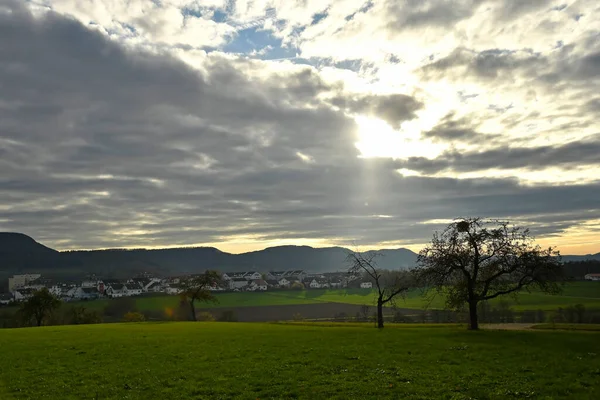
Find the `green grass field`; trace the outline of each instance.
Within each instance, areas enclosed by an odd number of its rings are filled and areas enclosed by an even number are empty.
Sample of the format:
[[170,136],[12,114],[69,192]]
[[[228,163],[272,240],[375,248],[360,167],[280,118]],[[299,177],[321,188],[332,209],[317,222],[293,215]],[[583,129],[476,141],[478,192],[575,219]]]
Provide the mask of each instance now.
[[390,326],[381,331],[359,324],[339,326],[330,325],[213,323],[143,323],[139,324],[113,324],[0,330],[0,346],[4,362],[0,363],[0,398],[4,400],[29,399],[287,399],[571,399],[600,399],[600,334],[591,332],[518,331],[467,331],[462,327]]
[[[323,302],[332,302],[363,305],[373,305],[375,301],[375,291],[360,289],[317,289],[314,290],[225,293],[217,294],[219,304],[199,304],[198,307],[231,307],[277,305],[300,304],[311,304]],[[573,282],[566,285],[562,294],[553,296],[538,292],[523,292],[517,298],[509,297],[500,298],[493,301],[492,306],[502,301],[508,302],[515,311],[530,310],[555,310],[559,307],[566,307],[570,305],[583,304],[589,309],[600,309],[600,282]],[[411,309],[436,308],[440,309],[444,308],[444,299],[440,296],[436,296],[431,302],[424,298],[419,290],[412,290],[404,299],[398,298],[397,307]],[[140,311],[162,310],[177,307],[179,300],[177,296],[163,296],[137,298],[137,305]],[[87,302],[86,307],[99,309],[105,307],[108,299],[94,302]]]
[[[219,302],[215,304],[198,303],[196,308],[219,308],[253,306],[267,306],[311,304],[329,302],[373,306],[375,302],[375,291],[360,289],[315,289],[317,290],[250,292],[232,292],[216,294]],[[553,296],[538,292],[523,292],[516,299],[510,296],[506,296],[492,301],[492,307],[502,301],[507,302],[514,311],[533,310],[553,311],[560,307],[566,307],[577,304],[583,304],[588,310],[600,310],[600,282],[573,282],[566,285],[562,294]],[[445,308],[444,299],[440,296],[435,296],[431,301],[424,298],[420,290],[413,290],[404,298],[398,298],[396,303],[397,307],[410,309],[421,310],[425,308],[434,309],[441,309]],[[156,296],[144,296],[135,298],[138,311],[163,311],[176,308],[179,303],[179,296],[158,295]],[[101,300],[69,304],[82,305],[91,310],[102,310],[110,300]]]

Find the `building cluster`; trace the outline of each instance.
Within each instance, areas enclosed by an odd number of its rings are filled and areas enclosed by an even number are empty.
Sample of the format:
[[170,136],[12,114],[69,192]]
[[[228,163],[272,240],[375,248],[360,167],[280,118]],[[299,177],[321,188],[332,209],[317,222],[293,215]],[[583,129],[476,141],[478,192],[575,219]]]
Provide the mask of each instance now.
[[79,282],[60,282],[45,278],[38,274],[23,274],[10,277],[8,287],[9,293],[0,293],[0,304],[7,304],[11,302],[19,302],[27,300],[38,290],[45,288],[54,295],[64,301],[94,300],[103,297],[114,298],[136,296],[145,293],[169,293],[168,281],[163,279],[148,277],[142,277],[125,280],[99,279],[92,277]]
[[[182,292],[185,283],[191,276],[164,278],[157,278],[150,276],[146,276],[124,280],[101,279],[94,277],[78,282],[58,282],[43,277],[39,274],[23,274],[10,277],[8,287],[9,293],[0,293],[0,305],[28,300],[38,290],[45,288],[54,295],[64,301],[71,301],[94,300],[101,298],[113,298],[137,296],[144,294],[161,293],[175,295]],[[270,271],[266,273],[256,271],[234,272],[222,273],[222,283],[206,288],[215,291],[265,291],[269,290],[342,288],[351,287],[368,289],[372,288],[371,282],[363,282],[357,277],[343,272],[337,273],[310,274],[302,270],[288,270],[284,271]]]
[[345,288],[350,286],[364,288],[372,288],[372,282],[358,282],[359,278],[355,276],[342,272],[315,274],[310,274],[302,270],[288,270],[286,271],[272,271],[262,274],[257,271],[252,271],[228,273],[223,274],[223,279],[227,289],[235,291],[264,291],[272,289],[314,289]]

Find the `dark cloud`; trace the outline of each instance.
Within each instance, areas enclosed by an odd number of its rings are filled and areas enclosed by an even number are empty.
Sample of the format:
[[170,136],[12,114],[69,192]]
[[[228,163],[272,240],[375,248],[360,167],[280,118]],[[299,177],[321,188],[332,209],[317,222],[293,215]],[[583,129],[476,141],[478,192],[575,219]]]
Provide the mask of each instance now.
[[387,4],[387,14],[390,18],[388,24],[388,29],[395,31],[401,31],[406,29],[425,28],[435,27],[436,28],[448,28],[461,21],[470,18],[474,13],[478,6],[482,4],[485,0],[470,0],[448,1],[439,2],[428,0],[407,0],[403,1],[389,1]]
[[517,51],[513,50],[493,49],[477,52],[468,49],[458,48],[449,55],[426,65],[423,69],[423,73],[426,78],[439,78],[445,76],[450,72],[457,74],[476,77],[485,80],[496,80],[510,81],[519,76],[537,76],[543,69],[548,67],[548,60],[544,57],[529,50],[521,50]]
[[389,95],[357,95],[353,96],[343,95],[336,97],[331,100],[332,104],[354,113],[373,116],[383,119],[395,128],[399,128],[402,122],[414,119],[417,111],[423,107],[423,103],[410,96],[402,94],[391,94]]
[[461,152],[453,150],[444,153],[435,159],[419,158],[415,157],[407,160],[397,162],[400,167],[428,173],[436,173],[449,170],[457,172],[465,172],[480,171],[490,169],[513,169],[542,170],[549,167],[561,167],[566,169],[600,164],[600,133],[579,141],[572,142],[561,145],[552,145],[532,147],[513,147],[509,146],[495,147],[486,150]]
[[456,119],[454,113],[450,113],[443,118],[433,129],[423,133],[424,137],[432,139],[436,141],[445,142],[464,142],[469,143],[474,142],[478,142],[484,145],[488,145],[502,139],[502,135],[487,134],[483,134],[477,131],[477,126],[473,126],[473,121],[464,117],[462,118]]

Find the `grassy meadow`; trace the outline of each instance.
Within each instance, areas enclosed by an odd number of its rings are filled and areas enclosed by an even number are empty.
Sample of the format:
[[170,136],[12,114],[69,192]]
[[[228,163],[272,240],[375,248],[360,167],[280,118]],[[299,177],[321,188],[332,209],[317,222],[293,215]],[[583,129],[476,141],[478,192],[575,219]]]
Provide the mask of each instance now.
[[[296,291],[292,290],[259,292],[231,292],[216,294],[219,302],[215,304],[198,304],[198,308],[218,308],[252,306],[293,305],[322,303],[329,302],[371,306],[375,304],[375,291],[360,289],[315,289]],[[542,310],[546,311],[577,304],[583,304],[588,309],[600,309],[600,282],[571,282],[566,285],[562,294],[554,296],[534,291],[520,293],[517,298],[507,296],[493,300],[492,305],[503,301],[509,303],[513,310],[517,311],[528,310]],[[426,308],[439,309],[444,309],[444,299],[440,296],[436,296],[432,299],[425,299],[420,290],[413,290],[407,294],[404,299],[398,298],[397,307],[411,309],[422,309]],[[179,300],[178,296],[158,295],[160,296],[142,297],[136,298],[137,308],[141,311],[158,311],[177,307]],[[85,302],[86,308],[95,309],[103,309],[110,300],[100,300],[92,302]]]
[[600,334],[592,332],[534,331],[488,331],[472,332],[457,326],[390,325],[380,332],[368,324],[311,324],[171,323],[137,323],[69,326],[0,330],[0,347],[5,362],[0,363],[0,398],[4,400],[31,399],[285,399],[292,398],[313,399],[600,399]]

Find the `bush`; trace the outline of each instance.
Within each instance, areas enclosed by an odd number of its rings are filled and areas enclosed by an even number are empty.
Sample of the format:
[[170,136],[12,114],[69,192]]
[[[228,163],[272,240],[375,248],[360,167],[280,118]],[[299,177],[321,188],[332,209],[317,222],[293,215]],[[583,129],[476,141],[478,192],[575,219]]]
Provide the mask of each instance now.
[[82,306],[74,306],[67,312],[65,318],[64,322],[67,324],[94,324],[102,322],[102,317],[99,312],[92,310],[88,310]]
[[141,322],[145,321],[145,317],[144,314],[137,312],[129,312],[125,314],[123,318],[123,322]]
[[130,297],[121,297],[123,298],[110,299],[108,305],[104,309],[104,315],[110,317],[119,317],[125,314],[131,312],[138,312],[135,299]]

